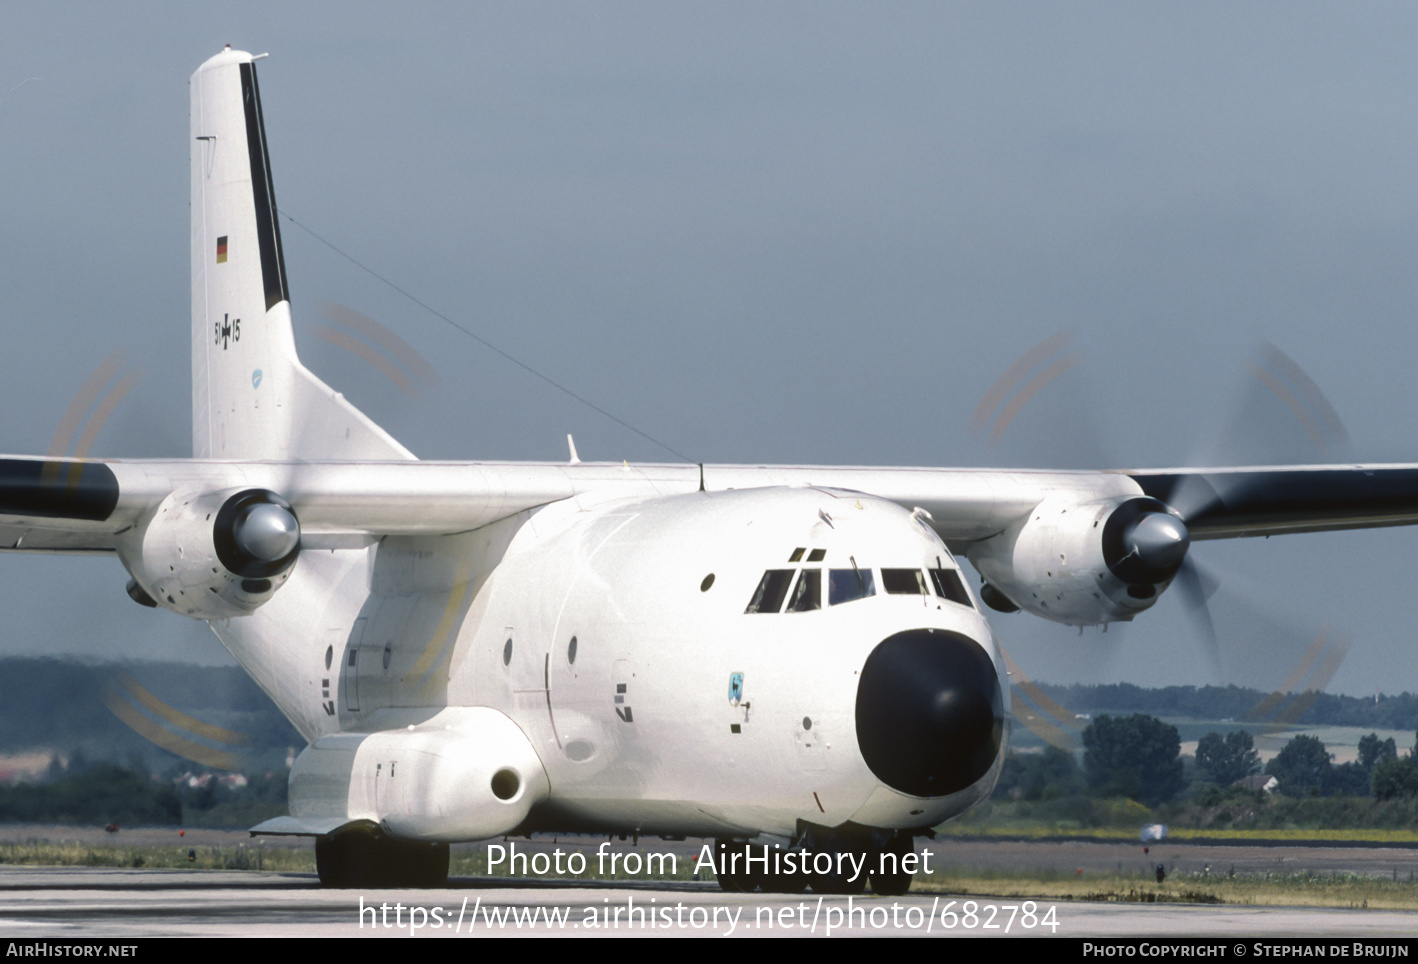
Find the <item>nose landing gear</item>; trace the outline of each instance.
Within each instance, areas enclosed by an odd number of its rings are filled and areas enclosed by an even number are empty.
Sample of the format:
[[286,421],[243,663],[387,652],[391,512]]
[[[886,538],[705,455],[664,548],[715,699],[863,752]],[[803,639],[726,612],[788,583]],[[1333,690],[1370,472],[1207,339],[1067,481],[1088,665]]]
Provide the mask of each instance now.
[[906,862],[906,857],[913,852],[913,840],[909,835],[897,834],[886,841],[877,853],[870,876],[870,882],[873,893],[883,896],[902,896],[908,892],[914,877],[913,865]]
[[906,895],[914,877],[914,864],[905,859],[913,851],[913,838],[908,834],[830,831],[815,833],[809,831],[794,849],[718,839],[715,849],[720,861],[717,876],[722,891],[733,893],[802,893],[809,889],[818,894],[853,895],[863,894],[869,881],[873,893],[882,896]]

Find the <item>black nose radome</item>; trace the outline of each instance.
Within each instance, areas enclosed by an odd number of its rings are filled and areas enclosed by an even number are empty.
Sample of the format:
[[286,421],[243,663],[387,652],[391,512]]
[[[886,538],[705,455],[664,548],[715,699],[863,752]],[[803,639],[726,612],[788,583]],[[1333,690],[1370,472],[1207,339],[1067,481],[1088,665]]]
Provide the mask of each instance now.
[[919,629],[901,632],[887,638],[871,652],[861,672],[856,704],[856,726],[861,754],[872,772],[884,783],[901,792],[920,797],[937,797],[963,790],[984,776],[993,764],[1002,742],[1004,713],[1000,681],[988,654],[979,644],[964,635],[948,631]]

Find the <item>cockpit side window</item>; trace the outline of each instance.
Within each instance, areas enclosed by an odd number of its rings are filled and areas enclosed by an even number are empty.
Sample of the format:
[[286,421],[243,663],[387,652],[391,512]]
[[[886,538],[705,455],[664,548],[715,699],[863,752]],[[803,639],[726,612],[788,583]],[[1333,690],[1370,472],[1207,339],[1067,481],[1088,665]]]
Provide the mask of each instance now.
[[745,612],[750,613],[779,613],[795,570],[767,570],[763,576]]
[[830,569],[829,574],[829,605],[837,605],[876,594],[872,569],[848,568],[850,569]]
[[884,591],[888,594],[905,594],[930,595],[923,573],[920,569],[892,569],[882,568],[882,583]]
[[821,609],[822,603],[821,569],[805,569],[798,580],[787,608],[787,612],[803,612]]
[[931,578],[938,595],[952,602],[967,606],[972,606],[969,596],[961,580],[959,572],[952,569],[936,568],[930,570]]

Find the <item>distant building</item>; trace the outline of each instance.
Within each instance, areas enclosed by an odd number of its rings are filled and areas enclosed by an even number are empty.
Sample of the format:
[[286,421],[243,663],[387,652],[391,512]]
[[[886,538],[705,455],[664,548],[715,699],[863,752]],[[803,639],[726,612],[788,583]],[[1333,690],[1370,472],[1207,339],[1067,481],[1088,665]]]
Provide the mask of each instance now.
[[1273,794],[1279,785],[1277,778],[1271,775],[1263,774],[1257,774],[1244,777],[1230,785],[1252,791],[1262,791]]
[[35,751],[31,752],[0,756],[0,784],[9,785],[17,782],[38,780],[44,777],[56,760],[56,755],[48,751]]
[[248,778],[242,773],[229,773],[219,776],[209,772],[198,775],[188,771],[177,778],[175,782],[179,786],[184,785],[191,789],[203,789],[215,781],[221,786],[229,790],[235,790],[248,786]]

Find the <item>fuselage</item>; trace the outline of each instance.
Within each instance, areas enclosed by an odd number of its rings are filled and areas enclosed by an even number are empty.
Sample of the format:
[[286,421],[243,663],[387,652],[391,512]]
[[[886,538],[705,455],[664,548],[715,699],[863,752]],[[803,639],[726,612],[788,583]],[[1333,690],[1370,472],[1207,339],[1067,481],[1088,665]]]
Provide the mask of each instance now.
[[462,536],[388,540],[369,548],[304,553],[287,587],[255,615],[214,624],[220,636],[312,742],[338,732],[369,733],[424,726],[462,708],[482,707],[504,714],[527,737],[550,788],[528,815],[523,829],[794,837],[806,826],[923,829],[962,812],[989,794],[1004,749],[1008,691],[993,639],[948,550],[925,522],[894,503],[849,491],[779,487],[594,502],[566,500]]

